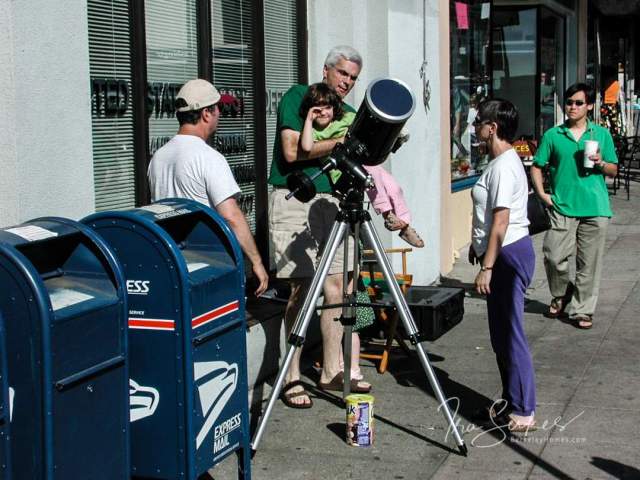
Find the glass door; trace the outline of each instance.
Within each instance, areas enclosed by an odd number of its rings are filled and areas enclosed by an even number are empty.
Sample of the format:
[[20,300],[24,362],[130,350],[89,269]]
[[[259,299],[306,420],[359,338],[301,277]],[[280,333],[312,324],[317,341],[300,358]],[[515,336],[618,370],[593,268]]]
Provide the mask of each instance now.
[[537,73],[537,54],[538,38],[537,23],[538,11],[536,7],[522,8],[503,7],[495,9],[493,27],[493,89],[494,97],[507,99],[515,105],[519,112],[519,127],[516,136],[532,138],[536,136],[536,119],[539,111],[537,99],[539,95]]
[[563,121],[562,94],[564,90],[564,39],[565,23],[562,17],[546,8],[540,8],[540,26],[539,30],[540,44],[540,74],[539,109],[540,113],[538,117],[536,137],[540,138],[545,131]]
[[493,27],[493,96],[510,100],[518,109],[520,118],[517,136],[529,139],[539,139],[545,131],[563,121],[562,95],[565,87],[565,18],[545,7],[501,7],[495,9]]
[[468,2],[450,1],[451,95],[450,111],[451,139],[451,168],[452,190],[455,191],[472,185],[486,163],[479,149],[472,123],[476,116],[478,103],[488,97],[490,82],[490,71],[488,53],[490,49],[490,29],[491,3],[485,0],[469,0]]

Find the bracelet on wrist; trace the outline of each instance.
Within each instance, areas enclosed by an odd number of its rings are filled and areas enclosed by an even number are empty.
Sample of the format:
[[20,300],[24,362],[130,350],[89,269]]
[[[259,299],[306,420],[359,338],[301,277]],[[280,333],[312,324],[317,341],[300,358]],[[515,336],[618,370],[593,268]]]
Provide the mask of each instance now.
[[481,266],[481,271],[485,271],[492,270],[493,267],[491,266]]

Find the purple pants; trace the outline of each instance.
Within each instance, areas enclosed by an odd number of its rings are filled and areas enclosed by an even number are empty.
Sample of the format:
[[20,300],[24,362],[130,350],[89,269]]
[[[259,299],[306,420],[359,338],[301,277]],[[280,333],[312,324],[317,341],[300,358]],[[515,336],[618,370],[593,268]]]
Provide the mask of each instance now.
[[490,286],[491,293],[487,298],[488,315],[491,343],[495,353],[503,387],[502,398],[508,402],[509,410],[517,415],[528,416],[533,414],[536,402],[535,393],[535,378],[532,359],[524,329],[524,301],[526,289],[532,281],[535,265],[535,255],[531,239],[527,236],[502,248],[493,268]]

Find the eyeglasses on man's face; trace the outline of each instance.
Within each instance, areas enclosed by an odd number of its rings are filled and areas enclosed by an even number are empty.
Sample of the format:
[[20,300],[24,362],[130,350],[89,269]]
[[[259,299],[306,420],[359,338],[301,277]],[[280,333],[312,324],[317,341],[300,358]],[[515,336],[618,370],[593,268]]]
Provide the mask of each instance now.
[[333,67],[339,75],[340,77],[344,78],[349,79],[353,82],[357,82],[358,76],[356,75],[351,75],[350,73],[343,69],[337,67]]
[[478,116],[476,116],[476,117],[472,123],[472,125],[476,127],[490,123],[491,123],[490,120],[484,120]]
[[578,100],[568,99],[565,101],[565,105],[568,106],[573,106],[574,104],[579,107],[583,106],[586,102],[582,100]]

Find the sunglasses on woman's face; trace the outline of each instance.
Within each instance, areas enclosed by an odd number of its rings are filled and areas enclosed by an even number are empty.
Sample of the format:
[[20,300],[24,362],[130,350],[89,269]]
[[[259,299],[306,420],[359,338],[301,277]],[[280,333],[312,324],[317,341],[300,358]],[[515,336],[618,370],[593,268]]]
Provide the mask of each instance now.
[[586,102],[582,100],[576,100],[568,99],[565,101],[565,105],[568,106],[573,106],[574,104],[579,107],[583,106]]

